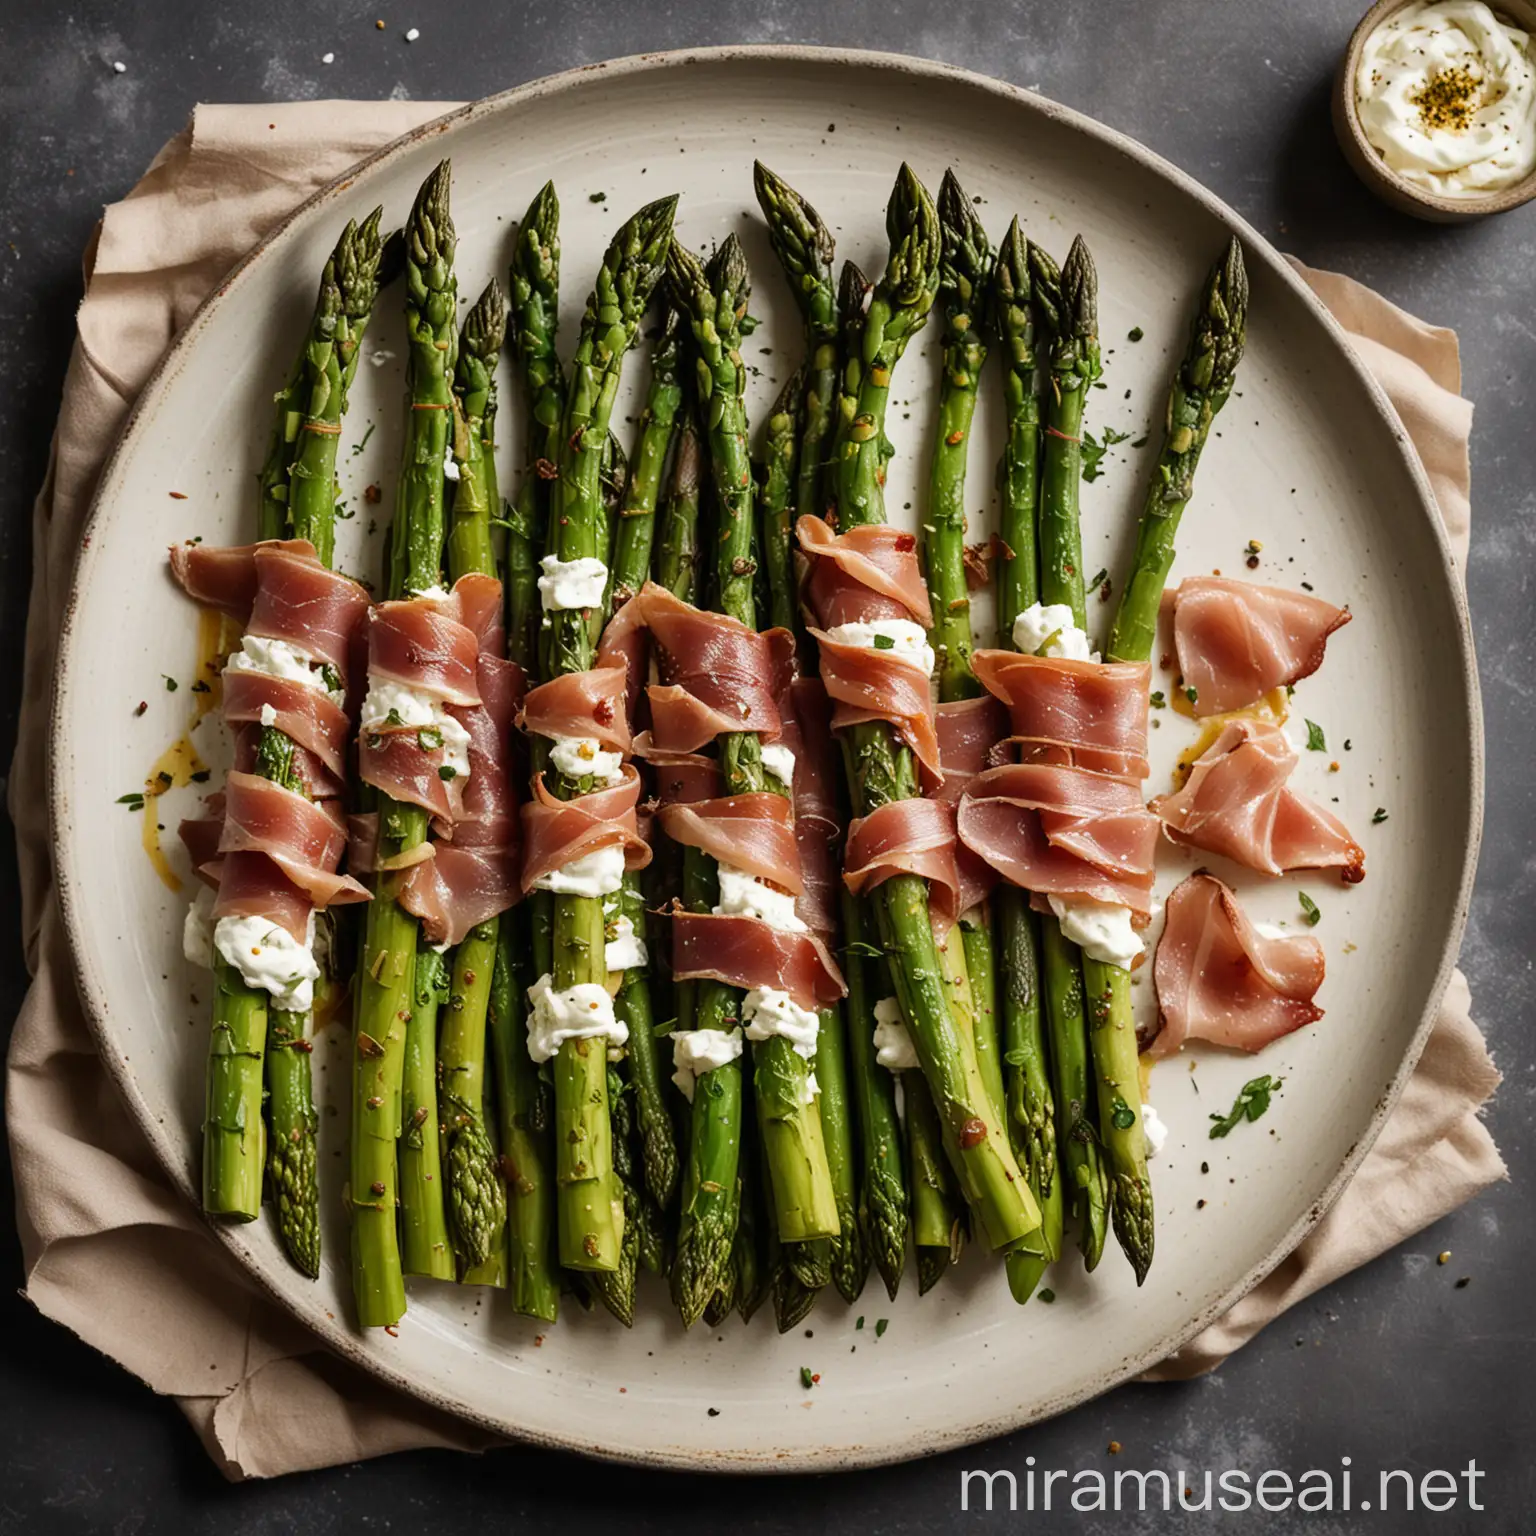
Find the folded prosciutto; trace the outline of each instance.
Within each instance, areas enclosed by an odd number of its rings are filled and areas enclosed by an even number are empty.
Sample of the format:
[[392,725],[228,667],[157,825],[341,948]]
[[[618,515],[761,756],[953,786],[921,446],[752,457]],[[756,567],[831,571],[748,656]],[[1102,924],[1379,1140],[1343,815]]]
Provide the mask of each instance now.
[[1190,577],[1166,596],[1173,609],[1174,645],[1184,688],[1193,690],[1192,707],[1199,717],[1245,708],[1276,687],[1291,684],[1314,673],[1323,662],[1327,637],[1351,619],[1350,613],[1310,594],[1218,577]]
[[818,641],[822,682],[835,707],[831,724],[837,730],[876,720],[890,722],[917,757],[930,781],[936,785],[942,774],[931,687],[932,653],[898,643],[899,627],[930,630],[932,618],[914,536],[885,525],[861,526],[838,535],[819,517],[802,517],[795,526],[801,550],[811,561],[803,596],[818,625],[808,632]]
[[1240,718],[1225,724],[1216,738],[1192,766],[1187,783],[1178,792],[1155,799],[1150,807],[1174,841],[1223,855],[1250,868],[1274,875],[1293,869],[1338,867],[1345,882],[1354,883],[1364,878],[1364,853],[1337,816],[1286,787],[1299,758],[1278,725]]
[[802,887],[796,901],[796,913],[813,932],[829,939],[838,929],[838,889],[841,870],[839,854],[842,832],[836,786],[836,749],[831,733],[831,705],[820,679],[796,677],[779,698],[782,726],[781,744],[794,755],[793,782],[794,831],[799,852]]
[[1021,758],[977,773],[966,785],[956,813],[959,841],[1000,876],[1040,897],[1127,907],[1140,920],[1150,915],[1158,824],[1142,803],[1140,783],[1148,771],[1146,757],[1148,665],[1098,663],[982,649],[972,657],[977,676],[1007,708],[1013,733],[1006,745]]
[[[349,667],[368,608],[368,598],[358,583],[325,568],[307,541],[291,540],[229,548],[183,545],[171,550],[172,573],[190,597],[229,615],[245,628],[241,648],[230,657],[224,676],[224,719],[236,732],[236,764],[221,794],[210,798],[205,817],[182,823],[181,836],[201,877],[218,888],[213,918],[260,918],[282,928],[298,944],[307,945],[311,915],[316,908],[369,898],[357,879],[338,873],[348,834],[339,806],[349,730],[346,700]],[[254,771],[266,727],[274,727],[292,741],[282,767],[299,789]]]
[[646,689],[651,715],[650,743],[655,751],[694,754],[724,733],[749,732],[774,741],[782,728],[775,696],[786,679],[792,655],[792,639],[783,631],[756,632],[729,616],[697,609],[655,583],[648,583],[618,611],[605,629],[598,659],[606,667],[618,669],[624,693],[635,651],[633,641],[637,631],[648,631],[660,682]]
[[1159,1032],[1149,1050],[1154,1057],[1177,1052],[1188,1039],[1199,1039],[1252,1052],[1322,1017],[1323,1011],[1312,1001],[1325,978],[1322,946],[1310,936],[1266,937],[1258,932],[1243,913],[1232,890],[1206,872],[1196,872],[1180,884],[1168,897],[1165,928],[1155,956],[1154,973],[1159,1012]]

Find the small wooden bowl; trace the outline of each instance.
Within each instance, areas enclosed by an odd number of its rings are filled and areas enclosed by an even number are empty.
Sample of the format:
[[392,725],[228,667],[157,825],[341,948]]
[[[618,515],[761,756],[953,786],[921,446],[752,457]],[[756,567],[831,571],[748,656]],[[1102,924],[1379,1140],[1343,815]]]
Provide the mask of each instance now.
[[[1367,38],[1394,13],[1403,8],[1410,0],[1377,0],[1354,30],[1334,83],[1332,110],[1335,131],[1344,155],[1361,180],[1391,206],[1424,220],[1443,223],[1460,223],[1511,210],[1536,197],[1536,171],[1512,186],[1474,198],[1446,198],[1425,190],[1394,173],[1367,138],[1356,107],[1355,82],[1360,58]],[[1494,9],[1518,27],[1536,35],[1536,4],[1528,0],[1499,0]]]

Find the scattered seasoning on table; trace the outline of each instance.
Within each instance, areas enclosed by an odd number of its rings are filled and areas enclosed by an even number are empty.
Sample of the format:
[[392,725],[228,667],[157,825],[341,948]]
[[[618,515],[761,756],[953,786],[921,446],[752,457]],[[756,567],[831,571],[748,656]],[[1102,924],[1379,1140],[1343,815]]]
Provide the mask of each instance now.
[[1120,1454],[1123,1448],[1120,1442],[1116,1440],[1112,1440],[1108,1443],[1107,1450],[1110,1455],[1116,1455]]
[[1053,1304],[1056,1299],[1056,1295],[1053,1289],[1048,1287],[1041,1289],[1038,1293],[1038,1297],[1041,1302],[1047,1304]]
[[883,1337],[889,1325],[888,1319],[878,1319],[875,1325],[875,1333],[877,1338]]
[[1320,908],[1306,892],[1298,892],[1298,899],[1304,915],[1305,920],[1309,926],[1316,926],[1320,920],[1321,915]]
[[1466,1288],[1470,1283],[1471,1279],[1470,1275],[1464,1275],[1455,1282],[1455,1289],[1461,1289]]
[[1447,1264],[1452,1255],[1452,1250],[1443,1250],[1437,1257],[1436,1263],[1442,1266]]

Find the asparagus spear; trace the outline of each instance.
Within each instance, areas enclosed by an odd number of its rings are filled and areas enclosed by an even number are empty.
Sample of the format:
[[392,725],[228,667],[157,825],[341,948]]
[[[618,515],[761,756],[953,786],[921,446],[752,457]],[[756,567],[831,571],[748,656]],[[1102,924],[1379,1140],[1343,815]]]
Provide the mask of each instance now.
[[771,408],[765,430],[759,502],[758,563],[766,591],[757,594],[772,626],[794,631],[798,625],[798,601],[792,557],[792,524],[795,514],[793,499],[796,489],[796,459],[800,403],[804,390],[804,369],[799,369],[789,377]]
[[536,662],[540,609],[537,590],[538,560],[546,545],[550,496],[558,470],[560,426],[564,411],[566,380],[556,349],[560,252],[558,199],[552,182],[547,182],[533,200],[520,225],[511,265],[509,327],[524,384],[529,424],[529,462],[522,479],[516,505],[511,511],[507,544],[508,656],[531,672]]
[[[1079,515],[1082,420],[1087,391],[1099,375],[1095,278],[1086,245],[1079,238],[1060,269],[1041,247],[1028,245],[1033,300],[1048,358],[1037,528],[1041,602],[1071,607],[1076,624],[1086,626]],[[1064,1194],[1081,1213],[1080,1245],[1090,1271],[1100,1260],[1108,1223],[1108,1189],[1097,1132],[1090,1119],[1094,1102],[1087,1057],[1083,962],[1075,946],[1063,938],[1058,921],[1047,914],[1040,922],[1042,971],[1055,1077],[1058,1155],[1065,1183]]]
[[[583,317],[560,432],[560,469],[548,527],[550,551],[565,562],[607,553],[600,470],[623,364],[659,276],[670,239],[675,197],[649,204],[621,227],[607,249]],[[605,1050],[599,1040],[566,1040],[553,1062],[560,1259],[567,1268],[611,1271],[621,1264],[623,1209],[614,1178]],[[553,902],[553,987],[562,991],[580,983],[607,984],[601,899],[559,894]],[[593,616],[582,610],[553,610],[542,636],[546,677],[588,670],[595,654]],[[568,798],[581,793],[581,782],[559,779],[554,792]]]
[[[1186,352],[1173,382],[1162,449],[1143,511],[1130,581],[1126,584],[1109,645],[1109,661],[1150,661],[1163,588],[1173,559],[1178,521],[1193,491],[1193,477],[1213,421],[1230,395],[1245,342],[1248,284],[1240,245],[1234,236],[1207,278]],[[1141,1284],[1152,1262],[1154,1238],[1153,1202],[1147,1171],[1136,1042],[1127,971],[1084,960],[1084,981],[1089,1001],[1092,1043],[1098,1087],[1100,1131],[1110,1181],[1114,1230]]]
[[[974,646],[964,561],[966,525],[965,494],[969,440],[986,346],[981,327],[992,279],[993,253],[968,198],[951,169],[945,173],[938,200],[941,246],[937,302],[944,317],[942,368],[928,503],[919,547],[930,594],[940,702],[958,702],[979,692],[969,661]],[[937,1114],[923,1082],[909,1075],[905,1091],[920,1292],[929,1289],[960,1250],[961,1210],[954,1184],[944,1167]],[[969,971],[972,955],[988,989],[992,979],[990,920],[984,905],[940,945],[940,958],[952,986],[951,1005],[957,1026],[970,1033],[970,1044],[990,1100],[989,1121],[1004,1124],[1004,1108],[997,1065],[994,1011],[989,995],[975,1008]]]
[[[1038,1227],[1038,1213],[993,1110],[972,1051],[961,1037],[950,1010],[929,919],[927,887],[919,877],[900,874],[878,887],[873,902],[881,943],[889,957],[896,994],[938,1109],[946,1146],[960,1184],[995,1249],[1009,1248]],[[884,427],[892,371],[910,339],[926,321],[938,286],[939,222],[931,198],[908,166],[903,165],[886,216],[892,246],[884,276],[874,290],[863,329],[855,406],[837,449],[838,512],[841,528],[884,521],[883,484],[887,445]],[[845,733],[844,751],[855,812],[864,816],[885,802],[913,797],[920,791],[911,754],[885,723],[875,721]]]
[[[1062,1228],[1062,1184],[1057,1175],[1056,1106],[1041,1003],[1039,933],[1025,893],[1005,883],[993,894],[1007,1115],[1011,1143],[1042,1216],[1040,1252],[1010,1254],[1007,1264],[1011,1292],[1021,1304],[1030,1298],[1047,1264],[1060,1256]],[[1040,403],[1037,392],[1030,250],[1015,217],[1000,248],[994,274],[991,328],[1001,353],[1007,441],[998,476],[1001,498],[1000,545],[994,565],[1000,645],[1011,649],[1016,616],[1040,599],[1040,587],[1035,524],[1039,465]]]
[[[399,875],[381,870],[367,914],[363,952],[357,978],[353,1117],[350,1176],[354,1295],[363,1326],[393,1326],[405,1312],[405,1300],[396,1216],[398,1183],[397,1142],[402,1132],[402,1099],[406,1034],[414,1006],[417,922],[395,899]],[[455,236],[449,211],[450,167],[444,160],[423,183],[406,226],[407,324],[411,345],[408,372],[409,409],[405,456],[389,552],[389,590],[396,597],[440,584],[444,517],[443,463],[448,441],[457,332],[453,270]],[[380,797],[379,857],[389,859],[424,843],[428,829],[425,811]],[[436,1116],[429,1114],[422,1127],[423,1139],[437,1136]]]
[[438,1098],[437,1030],[440,1012],[448,999],[449,977],[443,957],[422,940],[418,941],[409,1021],[406,1025],[402,1077],[401,1130],[398,1151],[401,1266],[404,1273],[449,1281],[456,1275],[446,1209]]
[[[259,1205],[263,1161],[270,1177],[280,1235],[295,1266],[312,1279],[318,1274],[320,1253],[316,1134],[307,1015],[269,1007],[266,994],[247,987],[234,969],[219,962],[205,1132],[204,1207],[214,1214],[254,1220]],[[288,385],[280,395],[273,447],[263,479],[259,527],[260,537],[308,536],[328,565],[333,547],[334,494],[315,506],[306,503],[300,526],[289,527],[289,477],[294,453],[318,441],[328,445],[332,467],[351,371],[378,289],[380,209],[360,227],[349,221],[324,271],[309,332]],[[262,729],[256,770],[302,793],[302,782],[291,772],[292,748],[274,727]],[[268,1096],[268,1123],[263,1136],[260,1107],[264,1077]]]
[[691,602],[696,598],[699,551],[699,521],[701,501],[702,446],[694,402],[690,398],[681,408],[666,503],[662,510],[662,533],[656,559],[657,582],[679,597]]
[[[477,925],[459,946],[452,963],[441,1030],[435,1108],[446,1142],[447,1204],[452,1244],[461,1276],[484,1266],[505,1235],[506,1199],[495,1149],[484,1120],[488,1011],[499,944],[499,917]],[[456,473],[448,547],[450,579],[472,574],[497,574],[490,514],[497,501],[493,431],[497,407],[494,371],[505,338],[507,307],[499,287],[493,280],[467,315],[460,339],[454,382],[454,462]]]
[[[690,325],[698,358],[701,407],[707,412],[711,475],[719,505],[720,528],[716,554],[720,610],[755,628],[753,490],[744,399],[746,377],[740,349],[750,292],[750,278],[740,243],[731,235],[721,246],[707,271],[674,240],[667,262],[674,301]],[[818,1107],[808,1088],[812,1069],[787,1040],[777,1036],[753,1044],[754,1094],[771,1186],[778,1234],[787,1244],[834,1236],[838,1221]],[[719,745],[728,792],[738,794],[782,787],[763,773],[760,738],[753,731],[728,735]],[[726,988],[706,987],[700,992],[700,1027],[716,1027],[706,1021],[716,1006],[732,1012],[737,1004]]]

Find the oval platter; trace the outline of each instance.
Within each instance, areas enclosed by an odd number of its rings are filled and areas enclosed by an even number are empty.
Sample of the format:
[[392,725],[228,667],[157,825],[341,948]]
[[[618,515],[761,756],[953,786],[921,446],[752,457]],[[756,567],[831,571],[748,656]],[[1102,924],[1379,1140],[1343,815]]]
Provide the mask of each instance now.
[[[116,803],[188,723],[188,694],[161,681],[194,675],[198,619],[169,581],[164,551],[185,537],[240,544],[254,536],[253,476],[265,451],[268,412],[339,224],[381,202],[393,227],[437,158],[452,155],[461,294],[506,271],[514,221],[549,176],[563,193],[563,336],[570,338],[605,239],[640,201],[679,191],[678,233],[697,250],[737,229],[747,243],[762,327],[748,342],[755,422],[798,357],[798,321],[752,202],[751,161],[760,155],[822,209],[844,255],[880,270],[885,198],[904,158],[933,189],[953,165],[996,241],[1013,215],[1059,258],[1081,230],[1098,260],[1106,388],[1092,396],[1090,430],[1124,432],[1084,491],[1085,560],[1122,572],[1195,291],[1230,232],[1244,240],[1253,290],[1246,361],[1201,468],[1174,572],[1242,571],[1248,541],[1263,545],[1258,579],[1315,589],[1354,612],[1320,673],[1297,687],[1295,711],[1323,727],[1330,750],[1304,753],[1296,785],[1335,808],[1368,846],[1364,884],[1236,880],[1255,917],[1299,924],[1298,884],[1317,899],[1329,962],[1324,1019],[1253,1060],[1194,1050],[1155,1069],[1150,1092],[1172,1135],[1153,1169],[1159,1216],[1156,1264],[1141,1291],[1113,1246],[1094,1276],[1067,1262],[1052,1271],[1055,1305],[1014,1306],[999,1268],[970,1254],[921,1302],[912,1277],[893,1304],[871,1283],[857,1307],[824,1301],[813,1317],[819,1385],[800,1389],[806,1345],[776,1336],[770,1318],[683,1333],[658,1282],[644,1282],[634,1330],[572,1308],[548,1329],[512,1316],[496,1293],[418,1284],[397,1337],[352,1328],[341,1190],[347,1097],[346,1031],[333,1028],[317,1043],[327,1259],[315,1284],[288,1268],[267,1220],[217,1233],[252,1276],[337,1351],[402,1389],[509,1436],[636,1463],[722,1470],[826,1470],[905,1459],[980,1439],[1055,1413],[1132,1376],[1183,1343],[1272,1269],[1326,1209],[1369,1148],[1426,1039],[1459,944],[1481,828],[1481,718],[1464,599],[1424,475],[1385,399],[1287,262],[1209,193],[1126,137],[1013,87],[912,58],[802,49],[746,48],[635,58],[541,81],[462,109],[390,145],[300,209],[232,274],[179,338],[141,399],[103,480],[66,615],[52,733],[52,812],[62,904],[89,1018],[132,1113],[186,1198],[197,1199],[207,986],[179,953],[183,905],[143,855],[140,818]],[[342,569],[371,573],[395,482],[404,348],[397,287],[380,300],[342,449]],[[916,527],[926,469],[938,326],[930,325],[896,376],[891,518]],[[988,371],[970,464],[971,538],[985,537],[1001,438],[996,376]],[[1211,1142],[1207,1119],[1260,1070],[1285,1080],[1266,1122]],[[1153,788],[1195,736],[1191,721],[1155,714]],[[523,462],[520,396],[504,366],[502,485]],[[151,805],[169,830],[195,803],[190,789]],[[1159,880],[1163,894],[1194,862],[1170,852]],[[621,413],[634,417],[645,364],[635,360]],[[195,737],[212,762],[216,721]]]

